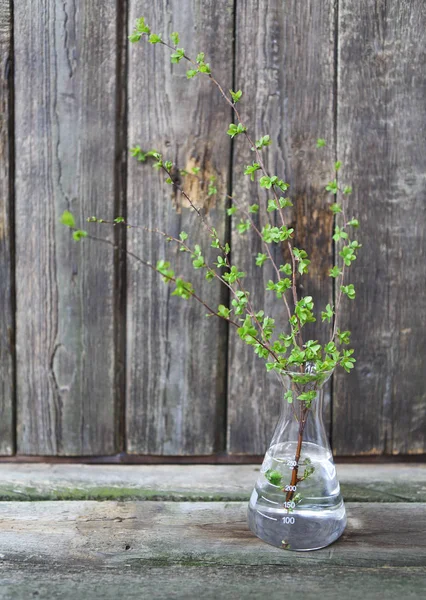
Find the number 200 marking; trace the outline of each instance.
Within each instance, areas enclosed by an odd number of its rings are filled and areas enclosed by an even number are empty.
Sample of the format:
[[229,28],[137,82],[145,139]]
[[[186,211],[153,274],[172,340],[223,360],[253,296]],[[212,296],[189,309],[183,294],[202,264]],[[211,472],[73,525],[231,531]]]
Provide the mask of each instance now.
[[294,492],[296,491],[297,487],[296,485],[286,485],[285,487],[285,491],[289,491]]
[[291,516],[292,517],[285,516],[287,517],[283,517],[283,523],[285,524],[289,524],[291,525],[295,523],[295,518]]

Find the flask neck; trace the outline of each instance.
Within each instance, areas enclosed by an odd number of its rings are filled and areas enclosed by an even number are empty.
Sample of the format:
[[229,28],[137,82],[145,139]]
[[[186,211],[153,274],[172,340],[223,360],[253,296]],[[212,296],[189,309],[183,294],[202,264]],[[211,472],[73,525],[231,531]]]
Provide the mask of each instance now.
[[289,443],[298,445],[303,443],[318,446],[329,451],[329,444],[323,421],[324,385],[327,379],[317,381],[311,380],[298,382],[297,377],[287,376],[283,379],[284,391],[280,417],[271,442],[271,447]]

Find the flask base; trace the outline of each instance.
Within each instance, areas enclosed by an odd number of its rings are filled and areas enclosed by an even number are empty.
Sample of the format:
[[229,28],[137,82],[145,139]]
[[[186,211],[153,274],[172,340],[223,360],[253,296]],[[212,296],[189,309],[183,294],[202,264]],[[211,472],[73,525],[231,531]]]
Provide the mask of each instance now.
[[268,515],[254,506],[250,503],[248,510],[248,525],[251,531],[258,537],[269,544],[283,549],[295,551],[312,551],[327,547],[341,536],[346,526],[346,514],[343,500],[339,505],[318,511],[314,510],[296,510],[289,514],[286,510],[284,515]]

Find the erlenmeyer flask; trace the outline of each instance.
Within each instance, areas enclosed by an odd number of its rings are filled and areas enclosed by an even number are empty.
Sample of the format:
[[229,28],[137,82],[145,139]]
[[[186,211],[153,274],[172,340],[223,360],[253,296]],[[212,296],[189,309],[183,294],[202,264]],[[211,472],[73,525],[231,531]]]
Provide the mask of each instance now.
[[250,499],[248,511],[248,524],[253,533],[266,542],[284,549],[304,551],[322,548],[336,540],[342,533],[346,525],[346,514],[333,459],[322,419],[323,401],[323,386],[332,373],[287,372],[282,374],[285,391],[281,415],[262,465],[261,471]]

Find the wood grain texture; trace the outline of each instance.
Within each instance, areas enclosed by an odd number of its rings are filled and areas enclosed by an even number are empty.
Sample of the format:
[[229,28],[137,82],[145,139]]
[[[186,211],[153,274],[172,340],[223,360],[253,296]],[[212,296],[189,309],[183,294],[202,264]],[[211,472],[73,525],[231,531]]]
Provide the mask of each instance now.
[[[22,454],[110,454],[116,452],[116,422],[114,320],[114,256],[109,246],[89,242],[75,244],[59,220],[64,209],[72,210],[79,225],[91,214],[114,216],[115,106],[117,16],[115,4],[99,0],[78,6],[72,1],[37,0],[30,3],[18,0],[14,3],[15,29],[16,169],[16,230],[18,430],[18,452]],[[106,230],[100,234],[111,240],[114,235]]]
[[350,212],[359,215],[361,225],[359,239],[364,245],[349,275],[357,290],[356,302],[345,307],[343,329],[351,329],[358,362],[354,373],[349,377],[338,375],[335,387],[333,437],[336,454],[424,453],[426,449],[426,371],[424,367],[426,348],[426,297],[424,293],[426,270],[425,254],[426,248],[426,156],[424,149],[426,138],[426,73],[420,66],[425,64],[426,5],[422,2],[402,0],[394,3],[368,0],[353,2],[343,0],[339,3],[338,106],[338,154],[344,165],[344,178],[354,183],[354,194],[349,198]]
[[[351,566],[334,568],[324,563],[320,568],[312,567],[309,560],[309,568],[295,568],[290,572],[286,565],[263,565],[260,574],[258,565],[219,566],[206,564],[199,566],[193,566],[190,554],[184,564],[172,563],[162,567],[160,559],[155,566],[140,566],[134,560],[121,567],[119,573],[116,569],[98,570],[85,564],[49,568],[42,564],[32,564],[27,568],[18,563],[12,567],[7,563],[8,570],[2,581],[0,600],[26,600],[34,595],[51,600],[74,600],[79,597],[88,600],[116,600],[125,592],[126,600],[139,600],[142,592],[145,597],[157,600],[186,600],[201,597],[205,600],[233,600],[237,598],[264,597],[266,588],[268,600],[282,600],[284,588],[288,594],[298,595],[303,588],[303,600],[316,600],[320,597],[335,600],[358,600],[361,592],[363,600],[375,600],[385,593],[387,600],[399,600],[403,597],[417,600],[423,597],[425,582],[424,567],[397,567],[387,566],[359,569]],[[303,584],[296,582],[296,578],[303,578]]]
[[[259,465],[160,465],[114,466],[82,465],[0,464],[0,500],[40,501],[55,500],[157,500],[202,501],[248,501],[260,469]],[[345,502],[426,502],[426,465],[367,465],[338,465],[337,474]]]
[[0,455],[9,455],[13,453],[14,447],[13,415],[14,391],[14,335],[13,294],[13,276],[11,260],[12,238],[13,234],[11,221],[13,184],[11,166],[11,134],[13,122],[13,116],[11,103],[13,75],[12,66],[13,57],[12,42],[12,23],[11,4],[9,0],[0,0]]
[[[193,300],[187,301],[171,296],[171,286],[166,286],[156,273],[151,273],[130,258],[128,262],[127,395],[127,450],[132,453],[173,454],[207,454],[223,449],[224,435],[226,349],[226,329],[221,322],[203,318],[207,311]],[[226,135],[231,110],[219,102],[219,95],[207,78],[186,79],[187,64],[170,65],[170,51],[160,46],[151,46],[145,43],[130,47],[129,70],[129,145],[139,144],[143,149],[156,148],[181,168],[200,167],[201,185],[196,178],[188,179],[185,185],[193,200],[224,239],[226,226],[225,204],[230,156],[230,142]],[[201,50],[206,51],[206,60],[214,66],[219,79],[228,87],[232,80],[232,45],[233,1],[214,3],[187,1],[183,11],[178,1],[151,2],[137,0],[130,2],[130,28],[137,17],[144,15],[154,31],[162,33],[165,40],[173,30],[180,32],[183,46],[189,55],[194,56]],[[206,261],[212,263],[218,253],[209,247],[209,235],[194,212],[171,187],[166,185],[162,174],[133,160],[128,163],[128,218],[130,222],[159,228],[176,237],[183,230],[191,233],[188,243],[202,245]],[[170,259],[176,272],[193,282],[196,292],[214,308],[227,298],[215,282],[204,282],[204,273],[194,273],[190,258],[158,235],[129,230],[128,249],[147,260]],[[207,180],[212,174],[217,176],[218,195],[207,199]]]
[[270,546],[253,536],[246,524],[246,503],[80,502],[11,503],[2,503],[2,517],[0,521],[0,598],[28,598],[38,591],[40,597],[59,598],[83,597],[88,598],[117,598],[125,588],[127,597],[174,598],[233,598],[264,597],[266,589],[268,598],[282,599],[284,588],[288,596],[300,595],[313,600],[319,597],[358,599],[362,590],[362,597],[371,600],[381,597],[398,600],[402,597],[423,598],[426,581],[426,547],[424,537],[426,513],[424,504],[347,504],[348,525],[344,535],[330,547],[310,553],[287,552]]
[[[332,264],[331,243],[332,222],[323,190],[325,181],[330,178],[333,161],[333,2],[251,0],[237,3],[236,42],[236,88],[241,87],[245,94],[240,108],[244,121],[251,124],[253,136],[271,134],[273,146],[264,151],[268,173],[278,175],[290,183],[289,195],[294,205],[293,213],[288,212],[290,226],[295,227],[295,246],[306,249],[312,260],[310,276],[303,278],[299,293],[313,295],[318,310],[323,310],[328,302],[332,302],[332,284],[327,271]],[[258,359],[250,348],[243,348],[235,334],[231,331],[230,348],[230,370],[228,408],[228,448],[231,453],[264,453],[269,443],[278,414],[282,391],[277,380],[266,373],[263,361]],[[241,237],[232,229],[233,261],[250,276],[250,290],[258,308],[265,304],[267,314],[276,314],[277,301],[270,292],[263,292],[267,281],[273,277],[272,269],[265,265],[262,270],[255,266],[255,255],[264,249],[255,233]],[[233,194],[247,205],[256,201],[264,208],[268,198],[268,192],[259,193],[258,186],[242,174],[243,167],[253,161],[253,152],[238,138],[235,147]],[[308,339],[326,340],[330,327],[319,324],[310,330]],[[318,137],[328,138],[329,146],[320,153],[314,148]],[[277,263],[288,262],[287,250],[276,249]],[[281,303],[279,324],[284,325],[286,314]],[[266,210],[260,210],[260,223],[265,224]],[[329,404],[329,389],[325,403]]]

